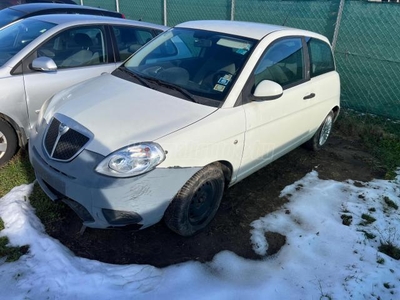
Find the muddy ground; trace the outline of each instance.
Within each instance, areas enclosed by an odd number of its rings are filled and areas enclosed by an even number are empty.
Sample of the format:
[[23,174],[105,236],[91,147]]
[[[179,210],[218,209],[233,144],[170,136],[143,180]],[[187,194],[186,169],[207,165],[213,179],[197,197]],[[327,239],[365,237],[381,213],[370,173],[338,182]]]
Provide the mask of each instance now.
[[[312,152],[301,147],[276,161],[229,189],[224,196],[220,209],[215,218],[207,229],[192,237],[181,237],[171,232],[162,222],[154,226],[140,231],[114,230],[98,230],[87,228],[83,234],[79,234],[81,227],[81,222],[75,214],[68,209],[62,221],[47,228],[49,234],[60,241],[77,255],[83,257],[109,263],[120,264],[150,264],[158,267],[162,267],[191,260],[204,262],[209,261],[220,251],[229,250],[240,256],[251,259],[259,259],[252,249],[250,241],[251,222],[278,209],[287,200],[279,197],[280,191],[286,186],[301,178],[314,169],[318,171],[320,178],[341,181],[348,179],[368,181],[374,178],[381,178],[385,173],[357,139],[347,137],[335,131],[325,148],[317,152]],[[267,238],[270,245],[269,253],[277,252],[285,242],[285,237],[272,233],[268,233]]]

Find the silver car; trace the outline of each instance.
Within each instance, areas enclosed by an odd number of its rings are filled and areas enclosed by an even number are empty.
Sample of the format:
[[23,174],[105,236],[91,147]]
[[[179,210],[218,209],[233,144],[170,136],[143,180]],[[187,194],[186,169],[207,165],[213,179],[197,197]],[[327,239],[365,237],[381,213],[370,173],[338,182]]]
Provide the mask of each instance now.
[[0,30],[0,166],[9,160],[19,147],[26,145],[28,133],[37,119],[37,115],[43,102],[59,91],[80,82],[107,72],[113,71],[116,67],[144,44],[160,33],[165,31],[168,27],[142,22],[106,17],[83,15],[67,15],[48,15],[33,17],[14,22]]

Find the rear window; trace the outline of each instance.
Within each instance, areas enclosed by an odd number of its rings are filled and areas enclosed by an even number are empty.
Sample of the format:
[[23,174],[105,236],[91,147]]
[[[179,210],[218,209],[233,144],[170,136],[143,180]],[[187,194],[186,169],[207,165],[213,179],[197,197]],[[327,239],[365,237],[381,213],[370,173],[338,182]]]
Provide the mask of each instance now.
[[335,66],[331,49],[329,45],[323,41],[313,38],[309,38],[307,41],[310,57],[311,77],[313,77],[335,70]]
[[22,12],[7,8],[0,11],[0,28],[20,18],[24,16],[24,13]]

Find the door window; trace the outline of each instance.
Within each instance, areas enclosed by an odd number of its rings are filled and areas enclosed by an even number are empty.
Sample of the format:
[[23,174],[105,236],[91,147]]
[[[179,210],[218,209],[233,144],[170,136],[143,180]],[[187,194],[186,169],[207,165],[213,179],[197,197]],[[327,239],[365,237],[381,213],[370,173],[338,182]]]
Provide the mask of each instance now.
[[304,66],[303,55],[302,40],[300,37],[296,38],[287,38],[277,41],[269,47],[259,62],[254,72],[255,86],[263,80],[270,80],[278,83],[284,88],[291,86],[303,80],[304,78]]
[[116,40],[119,53],[119,61],[125,61],[128,57],[153,38],[153,33],[149,30],[144,29],[146,28],[137,28],[125,26],[113,26],[113,29]]
[[335,70],[334,62],[332,53],[331,49],[329,45],[323,41],[317,39],[311,38],[307,38],[307,42],[310,55],[311,77],[313,77]]
[[46,56],[52,58],[59,69],[103,64],[108,62],[106,41],[103,27],[99,26],[91,26],[89,27],[80,27],[66,30],[52,38],[40,47],[37,51],[37,57]]

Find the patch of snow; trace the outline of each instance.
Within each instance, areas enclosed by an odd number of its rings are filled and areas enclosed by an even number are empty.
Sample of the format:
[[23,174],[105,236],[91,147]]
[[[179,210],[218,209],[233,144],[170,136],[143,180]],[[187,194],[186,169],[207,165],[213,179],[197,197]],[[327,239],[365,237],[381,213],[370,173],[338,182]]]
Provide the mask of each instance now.
[[[253,222],[251,243],[255,252],[263,258],[258,261],[247,260],[227,251],[217,254],[210,263],[188,262],[161,269],[148,265],[113,265],[77,257],[58,241],[48,236],[30,204],[28,198],[33,186],[25,185],[15,188],[0,200],[0,215],[6,227],[0,234],[9,238],[10,244],[16,246],[29,245],[29,252],[17,261],[9,264],[0,259],[0,281],[1,299],[109,299],[113,298],[130,299],[351,299],[400,299],[400,269],[399,262],[377,250],[382,241],[389,241],[399,247],[400,222],[399,211],[389,207],[384,200],[385,195],[400,206],[400,177],[393,181],[375,180],[365,183],[356,183],[351,180],[340,182],[319,179],[317,172],[313,171],[300,180],[285,188],[281,194],[290,200],[281,209]],[[265,256],[269,245],[264,234],[269,231],[286,235],[286,243],[278,253],[272,256]],[[372,216],[377,220],[370,224],[363,224],[363,213]],[[342,224],[342,215],[352,216],[352,222],[348,227]],[[375,238],[367,239],[365,232],[372,234]]]

